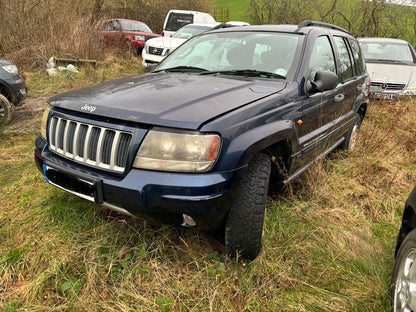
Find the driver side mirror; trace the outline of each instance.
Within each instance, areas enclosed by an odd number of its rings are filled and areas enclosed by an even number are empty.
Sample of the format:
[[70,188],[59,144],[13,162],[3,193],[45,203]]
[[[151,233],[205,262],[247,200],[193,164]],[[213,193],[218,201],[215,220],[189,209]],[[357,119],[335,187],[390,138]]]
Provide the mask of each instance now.
[[329,71],[318,71],[316,73],[313,81],[308,81],[307,83],[306,90],[307,94],[312,94],[320,92],[322,92],[334,89],[337,86],[338,82],[338,78],[337,74],[334,73]]

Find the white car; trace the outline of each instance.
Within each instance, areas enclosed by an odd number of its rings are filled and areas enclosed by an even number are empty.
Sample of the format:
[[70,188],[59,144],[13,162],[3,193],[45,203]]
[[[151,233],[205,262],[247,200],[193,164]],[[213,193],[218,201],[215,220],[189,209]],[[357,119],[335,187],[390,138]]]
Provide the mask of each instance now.
[[178,47],[190,38],[198,34],[211,29],[218,25],[219,23],[214,24],[190,24],[186,25],[180,29],[171,37],[160,37],[151,39],[147,41],[144,48],[142,52],[142,64],[146,67],[152,64],[156,64],[160,62],[168,55]]
[[217,23],[213,17],[208,13],[201,12],[195,11],[183,10],[179,10],[173,9],[175,10],[170,10],[166,16],[163,26],[163,31],[162,35],[166,37],[172,37],[175,33],[177,31],[182,27],[188,24],[215,24]]
[[397,97],[402,97],[408,95],[416,95],[416,53],[412,46],[405,40],[388,38],[358,38],[363,52],[368,72],[371,80],[370,95],[375,98],[380,98],[393,99]]

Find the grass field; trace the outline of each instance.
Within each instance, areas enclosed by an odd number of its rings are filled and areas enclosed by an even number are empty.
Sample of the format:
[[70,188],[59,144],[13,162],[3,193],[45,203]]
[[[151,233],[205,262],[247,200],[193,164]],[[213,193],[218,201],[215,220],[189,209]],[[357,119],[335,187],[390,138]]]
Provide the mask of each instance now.
[[[39,133],[40,114],[28,115],[29,107],[17,111],[13,121],[0,136],[0,311],[218,311],[389,311],[388,287],[392,269],[395,241],[405,200],[415,184],[415,137],[416,100],[391,102],[378,101],[371,103],[361,129],[361,140],[356,151],[349,155],[336,153],[318,163],[296,183],[288,187],[283,194],[269,199],[265,223],[263,251],[252,263],[227,259],[224,254],[224,246],[209,233],[178,229],[138,218],[130,218],[104,210],[100,207],[46,184],[41,174],[35,167],[33,156],[34,141]],[[44,102],[43,96],[143,70],[134,60],[118,62],[113,60],[99,70],[83,69],[81,76],[45,77],[40,73],[25,73],[31,92],[26,106]]]
[[241,0],[237,1],[233,0],[216,0],[214,4],[218,7],[227,8],[229,9],[230,15],[230,20],[233,21],[246,21],[246,12],[249,7],[250,1],[251,0]]

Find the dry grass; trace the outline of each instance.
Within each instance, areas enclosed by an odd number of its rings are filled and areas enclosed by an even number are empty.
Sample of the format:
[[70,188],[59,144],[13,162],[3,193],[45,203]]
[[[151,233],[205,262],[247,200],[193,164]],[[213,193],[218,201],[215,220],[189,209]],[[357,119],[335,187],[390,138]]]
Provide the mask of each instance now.
[[178,9],[196,10],[209,12],[212,7],[213,0],[173,0],[167,1],[163,0],[141,1],[130,0],[118,1],[75,0],[67,1],[54,0],[42,1],[12,0],[0,0],[0,58],[6,58],[16,63],[21,70],[30,71],[45,67],[46,63],[51,56],[71,58],[90,59],[101,61],[106,57],[105,49],[100,39],[100,32],[102,28],[102,21],[109,18],[127,18],[145,22],[155,33],[161,33],[164,19],[168,11],[173,8]]
[[[0,189],[0,307],[5,311],[276,311],[390,311],[387,293],[393,261],[394,245],[405,200],[415,183],[415,139],[412,121],[416,115],[415,100],[392,102],[372,102],[361,129],[361,140],[355,152],[350,155],[337,153],[318,163],[299,181],[278,198],[270,198],[266,215],[263,251],[252,264],[228,259],[224,255],[224,247],[208,233],[187,231],[118,215],[47,185],[33,163],[32,149],[38,131],[22,126],[19,134],[17,123],[10,124],[0,138],[0,169],[2,173]],[[50,83],[67,88],[100,81],[106,74],[100,73],[101,68],[74,81],[50,81],[41,83],[36,92],[44,95],[50,92]],[[110,71],[122,72],[130,63],[116,63]],[[39,74],[27,73],[28,83],[37,85],[32,79],[39,81]]]

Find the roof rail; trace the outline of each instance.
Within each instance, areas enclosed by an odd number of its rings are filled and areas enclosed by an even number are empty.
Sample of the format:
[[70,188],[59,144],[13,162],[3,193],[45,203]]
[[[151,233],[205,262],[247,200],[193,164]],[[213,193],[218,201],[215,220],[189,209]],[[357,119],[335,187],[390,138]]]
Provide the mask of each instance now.
[[351,33],[347,30],[338,26],[328,23],[318,21],[308,20],[304,20],[298,25],[298,29],[309,26],[318,26],[325,27],[337,30],[350,34]]

